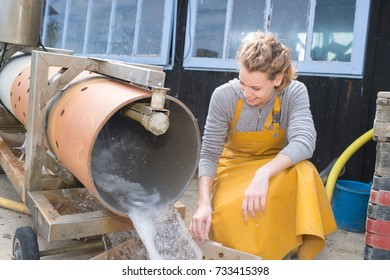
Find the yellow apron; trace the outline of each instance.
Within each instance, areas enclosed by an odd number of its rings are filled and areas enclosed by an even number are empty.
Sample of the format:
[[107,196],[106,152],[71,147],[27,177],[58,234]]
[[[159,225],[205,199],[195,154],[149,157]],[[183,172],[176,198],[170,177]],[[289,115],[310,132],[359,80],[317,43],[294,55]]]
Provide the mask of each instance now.
[[275,98],[273,110],[269,115],[262,131],[250,132],[244,132],[236,131],[236,126],[244,103],[240,98],[237,104],[232,122],[229,127],[227,139],[218,167],[213,187],[213,218],[209,238],[221,243],[225,246],[260,256],[264,259],[281,259],[294,249],[298,248],[298,259],[313,259],[321,250],[325,243],[324,236],[335,230],[337,227],[325,189],[316,169],[309,161],[305,160],[274,176],[270,179],[265,212],[258,213],[255,219],[248,214],[248,222],[244,221],[242,211],[242,203],[245,191],[253,177],[256,170],[272,159],[285,145],[284,129],[279,128],[280,110],[280,95]]

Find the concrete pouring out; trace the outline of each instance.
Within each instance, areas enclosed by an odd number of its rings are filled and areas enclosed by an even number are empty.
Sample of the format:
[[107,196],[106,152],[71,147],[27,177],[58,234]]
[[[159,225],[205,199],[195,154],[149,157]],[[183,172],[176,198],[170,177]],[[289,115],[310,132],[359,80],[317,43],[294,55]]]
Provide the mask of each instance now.
[[[174,259],[178,260],[193,259],[202,259],[202,253],[190,236],[183,221],[174,205],[163,201],[157,188],[153,188],[147,191],[141,184],[128,181],[125,178],[105,172],[107,169],[104,165],[102,170],[98,169],[102,167],[100,163],[108,162],[102,157],[113,153],[100,153],[96,160],[98,163],[95,172],[95,184],[103,191],[104,191],[124,209],[128,210],[128,215],[139,237],[146,249],[148,259],[170,260]],[[111,256],[111,259],[115,257]]]

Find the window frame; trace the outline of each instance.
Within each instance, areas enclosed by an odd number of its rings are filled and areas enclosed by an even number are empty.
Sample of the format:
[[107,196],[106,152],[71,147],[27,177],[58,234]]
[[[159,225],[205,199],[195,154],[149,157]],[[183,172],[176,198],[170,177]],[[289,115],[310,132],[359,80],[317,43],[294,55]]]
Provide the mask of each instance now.
[[[85,14],[86,18],[85,34],[82,42],[83,44],[81,53],[75,53],[75,55],[93,57],[111,60],[115,60],[133,63],[156,65],[164,67],[164,69],[172,69],[174,64],[174,53],[176,42],[176,33],[178,0],[165,0],[162,27],[163,32],[161,40],[160,51],[160,55],[143,55],[137,54],[138,42],[139,36],[142,36],[139,31],[142,24],[141,19],[142,9],[144,9],[144,0],[137,0],[137,7],[135,27],[135,31],[133,39],[133,44],[131,53],[124,55],[110,54],[111,38],[113,31],[111,20],[115,17],[115,9],[112,8],[117,4],[117,0],[112,0],[110,4],[107,5],[111,8],[109,30],[107,37],[107,45],[105,54],[88,53],[87,49],[88,41],[91,37],[88,31],[89,24],[92,18],[92,13],[93,5],[95,0],[88,0],[88,9]],[[64,12],[64,24],[62,34],[61,33],[62,38],[59,48],[64,49],[67,29],[66,21],[69,16],[69,6],[73,0],[64,0],[67,8]],[[51,1],[45,1],[45,10],[43,20],[42,42],[45,43],[47,34],[49,15],[49,11],[48,7]]]
[[[368,30],[371,0],[356,0],[356,7],[353,31],[353,49],[350,62],[328,61],[315,61],[311,60],[311,46],[313,38],[313,34],[315,14],[315,9],[317,0],[310,0],[310,4],[308,19],[306,44],[305,47],[305,56],[304,61],[293,61],[299,75],[356,78],[362,78],[364,73],[364,69]],[[237,72],[238,68],[237,62],[233,59],[229,59],[225,58],[227,46],[227,40],[226,35],[229,29],[233,5],[233,0],[228,0],[225,21],[225,38],[223,44],[224,51],[222,58],[192,57],[194,43],[196,18],[195,19],[198,0],[189,0],[188,5],[187,25],[185,37],[185,44],[183,62],[183,67],[189,70],[214,71]],[[266,7],[264,13],[264,26],[258,28],[269,32],[269,17],[272,12],[272,0],[266,0]],[[258,15],[261,16],[261,10]]]
[[[196,20],[192,15],[196,15],[197,9],[197,0],[188,0],[188,6],[187,17],[184,52],[183,62],[183,66],[185,69],[194,70],[221,71],[230,71],[235,72],[238,68],[237,62],[233,59],[225,59],[227,52],[227,34],[229,29],[229,25],[230,21],[225,20],[225,30],[223,52],[222,59],[218,58],[194,57],[192,56],[194,44],[191,43],[194,42]],[[227,5],[226,16],[231,16],[233,7],[233,0],[228,0]]]

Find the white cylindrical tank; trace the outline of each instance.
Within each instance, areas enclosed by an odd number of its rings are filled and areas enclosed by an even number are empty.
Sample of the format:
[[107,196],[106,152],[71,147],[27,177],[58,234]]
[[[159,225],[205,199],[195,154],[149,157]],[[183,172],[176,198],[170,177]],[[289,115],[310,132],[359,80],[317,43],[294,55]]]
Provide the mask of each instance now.
[[31,54],[17,53],[3,66],[0,72],[0,98],[1,102],[8,110],[12,112],[10,97],[12,85],[17,76],[27,67],[30,67],[31,61]]

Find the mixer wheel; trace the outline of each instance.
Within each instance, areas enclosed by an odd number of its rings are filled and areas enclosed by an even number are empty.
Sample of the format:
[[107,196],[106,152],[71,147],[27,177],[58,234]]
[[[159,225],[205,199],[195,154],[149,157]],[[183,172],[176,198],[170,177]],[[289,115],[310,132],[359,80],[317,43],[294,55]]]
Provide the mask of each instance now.
[[28,226],[24,226],[16,229],[13,241],[13,255],[15,259],[20,260],[39,260],[39,249],[36,235],[32,227]]

